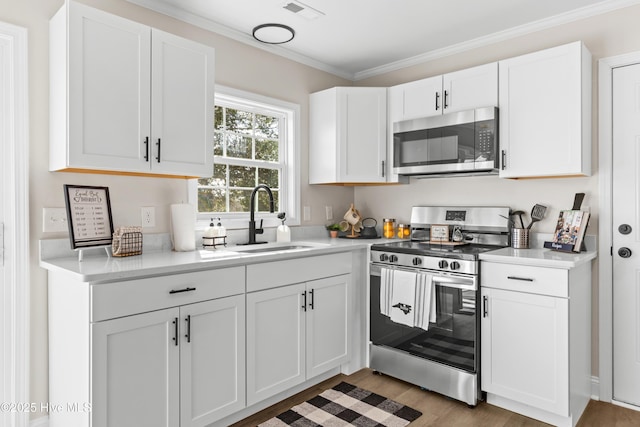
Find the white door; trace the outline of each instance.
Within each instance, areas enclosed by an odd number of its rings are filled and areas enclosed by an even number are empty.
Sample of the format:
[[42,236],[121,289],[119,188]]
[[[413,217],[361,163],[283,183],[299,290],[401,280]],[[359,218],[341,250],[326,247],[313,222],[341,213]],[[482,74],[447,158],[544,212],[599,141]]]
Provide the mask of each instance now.
[[151,32],[150,27],[71,1],[69,21],[69,73],[68,77],[69,91],[69,166],[89,168],[132,171],[149,171],[149,163],[145,160],[146,150],[145,142],[150,135],[150,84]]
[[249,406],[266,398],[299,384],[305,380],[305,306],[304,301],[305,283],[261,291],[247,294],[247,405]]
[[348,332],[348,292],[350,275],[342,275],[314,281],[307,283],[308,304],[307,315],[307,379],[347,362],[349,341]]
[[213,149],[215,52],[213,48],[156,29],[152,29],[152,79],[151,110],[152,114],[151,143],[151,167],[152,171],[182,174],[190,176],[211,176],[213,172]]
[[568,299],[488,288],[482,288],[482,298],[487,301],[486,311],[481,320],[481,332],[482,390],[564,416],[569,416],[569,364]]
[[92,324],[92,427],[174,427],[179,425],[179,348],[177,323],[179,319],[179,308],[172,308]]
[[640,112],[640,64],[613,69],[613,166],[612,171],[613,271],[613,398],[618,401],[640,406],[640,325],[638,314],[640,310],[640,211],[638,207],[640,202]]
[[181,396],[181,427],[198,427],[207,425],[244,408],[245,404],[245,301],[244,294],[180,307],[181,327],[180,358],[181,374],[180,378]]

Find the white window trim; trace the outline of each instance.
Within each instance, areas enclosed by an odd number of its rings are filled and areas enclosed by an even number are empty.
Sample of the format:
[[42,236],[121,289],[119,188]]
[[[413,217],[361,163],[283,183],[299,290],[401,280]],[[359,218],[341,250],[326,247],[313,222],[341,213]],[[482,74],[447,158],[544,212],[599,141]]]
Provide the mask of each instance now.
[[[283,171],[281,191],[287,192],[288,197],[281,209],[286,213],[286,224],[291,225],[300,225],[300,171],[299,152],[300,130],[300,106],[297,104],[220,85],[216,85],[216,95],[222,95],[239,103],[243,103],[249,106],[256,106],[272,110],[274,106],[292,112],[288,114],[286,134],[287,142],[285,149],[286,166]],[[227,229],[248,229],[249,213],[222,213],[215,216],[220,218]],[[281,224],[275,213],[255,213],[255,220],[264,220],[263,227],[275,227]],[[197,179],[188,180],[188,202],[197,207]],[[210,224],[210,215],[198,214],[198,219],[196,225],[196,230],[205,230]]]

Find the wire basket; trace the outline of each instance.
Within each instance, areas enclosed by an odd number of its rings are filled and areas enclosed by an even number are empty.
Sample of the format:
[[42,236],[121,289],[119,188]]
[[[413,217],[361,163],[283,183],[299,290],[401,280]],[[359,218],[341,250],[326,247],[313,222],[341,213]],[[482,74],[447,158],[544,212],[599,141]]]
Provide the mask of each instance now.
[[143,238],[142,232],[137,230],[142,227],[124,227],[116,230],[113,236],[112,245],[112,250],[113,256],[122,257],[138,255],[142,254]]

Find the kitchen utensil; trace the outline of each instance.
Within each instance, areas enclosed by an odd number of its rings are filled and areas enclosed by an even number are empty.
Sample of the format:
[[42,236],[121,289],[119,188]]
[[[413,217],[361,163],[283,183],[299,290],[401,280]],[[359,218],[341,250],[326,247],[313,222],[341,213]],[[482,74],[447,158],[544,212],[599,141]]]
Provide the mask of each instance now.
[[530,240],[530,228],[515,228],[510,231],[512,232],[511,237],[511,247],[515,249],[528,249]]
[[527,229],[531,229],[531,228],[534,223],[539,221],[543,219],[545,215],[547,208],[548,207],[538,204],[537,204],[532,208],[531,215],[531,221],[529,225],[528,224]]
[[585,196],[585,193],[576,193],[574,199],[572,210],[580,210],[581,206]]
[[378,237],[376,229],[377,221],[373,218],[369,217],[362,220],[362,229],[360,233],[360,238],[376,238]]
[[526,213],[525,212],[521,210],[518,210],[511,213],[511,216],[515,216],[517,215],[519,217],[520,223],[521,228],[525,228],[523,222],[522,215]]

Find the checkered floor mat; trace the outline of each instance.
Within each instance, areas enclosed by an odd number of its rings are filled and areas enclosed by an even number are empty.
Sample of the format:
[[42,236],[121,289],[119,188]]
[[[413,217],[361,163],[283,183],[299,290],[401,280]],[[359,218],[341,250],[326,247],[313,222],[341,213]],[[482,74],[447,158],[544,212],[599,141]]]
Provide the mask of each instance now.
[[379,395],[343,382],[331,389],[325,391],[319,395],[259,425],[259,427],[280,427],[284,426],[307,427],[338,427],[349,426],[372,427],[404,427],[422,415],[421,412]]

